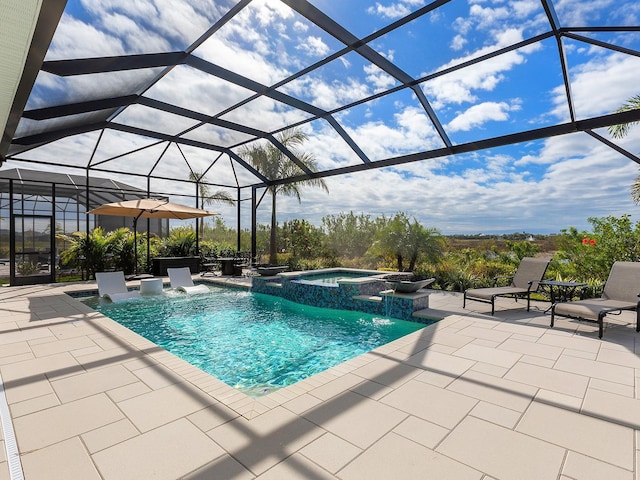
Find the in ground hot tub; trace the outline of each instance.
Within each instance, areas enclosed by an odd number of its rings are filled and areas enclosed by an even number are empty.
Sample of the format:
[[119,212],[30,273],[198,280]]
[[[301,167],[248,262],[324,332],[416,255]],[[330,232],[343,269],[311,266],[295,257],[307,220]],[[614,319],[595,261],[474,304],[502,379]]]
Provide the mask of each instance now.
[[[335,268],[308,271],[284,272],[274,277],[252,277],[252,291],[283,297],[295,302],[318,307],[345,310],[353,310],[406,320],[421,321],[412,316],[415,311],[428,308],[429,291],[401,292],[390,287],[386,278],[391,275],[395,281],[408,277],[412,274],[405,274],[372,270],[346,269]],[[420,289],[433,280],[418,283]],[[410,288],[416,288],[416,282],[411,282]]]

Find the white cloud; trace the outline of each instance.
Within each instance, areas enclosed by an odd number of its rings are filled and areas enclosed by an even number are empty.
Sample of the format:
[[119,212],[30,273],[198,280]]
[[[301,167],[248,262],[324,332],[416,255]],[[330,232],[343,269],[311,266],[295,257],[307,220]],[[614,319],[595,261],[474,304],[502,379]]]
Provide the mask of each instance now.
[[304,23],[299,21],[295,21],[293,25],[294,32],[295,31],[303,33],[308,31],[309,27],[308,25]]
[[425,0],[400,0],[399,2],[388,5],[383,5],[377,1],[374,7],[373,5],[367,9],[367,13],[381,16],[381,17],[389,19],[399,18],[408,15],[412,10],[425,4]]
[[95,57],[109,55],[120,55],[125,53],[124,47],[121,41],[111,35],[64,13],[46,56],[46,60],[56,60],[72,58],[80,58]]
[[397,83],[395,79],[391,76],[386,73],[374,64],[370,64],[363,67],[365,73],[367,81],[374,85],[374,92],[376,93],[384,91],[392,87]]
[[500,22],[505,19],[509,18],[510,13],[508,7],[502,6],[497,8],[483,7],[477,4],[471,6],[469,11],[471,16],[473,17],[479,28],[485,28]]
[[448,125],[446,130],[450,132],[463,131],[468,131],[474,128],[480,127],[489,121],[506,121],[509,117],[509,111],[513,108],[505,102],[483,102],[485,103],[476,104],[472,106],[465,111],[456,116]]
[[601,19],[601,15],[614,15],[617,8],[617,3],[612,0],[591,0],[587,2],[579,0],[559,0],[555,7],[562,26],[587,24],[591,21]]
[[255,18],[259,21],[261,26],[267,26],[283,19],[293,18],[293,11],[287,6],[280,1],[272,0],[254,0],[251,4],[250,8],[243,10],[247,12],[251,11],[255,12]]
[[[330,110],[363,98],[371,94],[369,87],[355,78],[351,77],[346,77],[342,80],[334,79],[329,83],[322,78],[311,75],[287,84],[283,91],[289,94],[301,97],[320,108]],[[372,78],[379,81],[384,81],[384,77],[382,75]]]
[[147,52],[152,53],[162,51],[172,50],[168,39],[161,37],[144,27],[134,18],[130,18],[120,14],[112,14],[102,17],[102,23],[105,29],[125,43],[128,51],[137,52]]
[[462,35],[458,34],[453,39],[451,43],[451,48],[454,50],[461,50],[467,42],[467,41]]
[[526,18],[530,15],[537,11],[540,7],[540,3],[536,0],[520,0],[511,2],[511,7],[515,13],[518,18]]
[[329,48],[323,41],[320,37],[309,36],[301,43],[295,48],[302,51],[311,56],[321,56],[325,55],[329,52]]
[[[572,68],[570,72],[572,91],[576,115],[580,118],[591,115],[599,115],[611,113],[630,97],[638,94],[637,81],[637,73],[640,69],[640,60],[639,58],[616,53],[605,55],[597,55],[588,61]],[[560,85],[553,90],[555,108],[552,113],[565,122],[568,118],[568,112],[564,85]]]
[[384,6],[377,2],[375,7],[369,7],[367,12],[371,14],[375,14],[381,16],[385,18],[399,18],[405,16],[410,13],[410,9],[406,5],[401,3],[393,4],[388,6]]

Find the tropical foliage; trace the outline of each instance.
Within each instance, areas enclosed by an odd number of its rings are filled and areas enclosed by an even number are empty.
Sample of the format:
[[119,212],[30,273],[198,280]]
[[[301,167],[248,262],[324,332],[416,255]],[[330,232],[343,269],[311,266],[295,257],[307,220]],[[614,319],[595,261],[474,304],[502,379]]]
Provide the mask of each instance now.
[[176,227],[171,230],[169,236],[165,239],[162,240],[158,249],[159,256],[166,257],[176,257],[197,256],[198,254],[196,243],[196,232],[190,227]]
[[[609,127],[609,132],[612,137],[617,139],[625,137],[628,133],[631,126],[635,125],[639,122],[630,122]],[[627,100],[622,106],[617,109],[615,113],[620,113],[633,110],[640,109],[640,95],[637,95]]]
[[367,252],[379,257],[395,258],[397,271],[414,271],[417,263],[421,257],[431,263],[436,263],[440,260],[444,246],[444,240],[439,231],[432,228],[424,228],[414,217],[413,221],[404,213],[398,213],[389,220],[383,228],[379,230],[372,245]]
[[562,278],[583,280],[596,279],[602,282],[606,279],[612,264],[616,261],[640,261],[640,221],[634,224],[628,215],[620,217],[588,218],[593,228],[592,232],[580,231],[573,227],[562,231],[558,244],[558,250],[555,255],[556,263],[555,269]]
[[[393,216],[372,218],[366,215],[342,214],[323,218],[321,228],[299,219],[285,222],[278,230],[278,263],[284,263],[297,270],[342,266],[346,267],[412,271],[417,277],[436,277],[433,287],[460,292],[466,288],[492,285],[496,277],[506,277],[513,274],[522,258],[543,253],[553,257],[545,278],[580,281],[593,285],[603,284],[614,261],[640,261],[640,222],[632,222],[630,216],[589,218],[591,230],[579,230],[571,226],[556,235],[534,238],[529,235],[514,235],[509,238],[478,238],[466,248],[463,240],[453,241],[451,237],[443,237],[436,229],[425,227],[405,213],[399,212]],[[95,272],[111,268],[133,273],[133,234],[126,228],[107,233],[98,228],[89,234],[58,235],[59,239],[67,242],[68,247],[60,256],[64,264],[77,266],[93,277]],[[170,235],[165,239],[150,238],[151,256],[196,256],[195,231],[190,226],[171,229]],[[205,230],[206,238],[200,242],[200,248],[205,254],[226,256],[236,253],[236,230],[227,227],[221,219],[216,219],[213,226]],[[265,252],[269,245],[269,226],[258,225],[258,253]],[[146,242],[143,237],[138,257],[143,262],[146,257]],[[250,231],[241,231],[241,241],[249,245]]]
[[[133,273],[135,269],[133,235],[128,228],[121,228],[109,233],[105,233],[102,228],[98,227],[88,234],[84,232],[76,232],[71,235],[61,234],[55,235],[58,239],[68,243],[69,247],[60,254],[63,265],[81,269],[91,278],[95,278],[95,272],[104,271],[110,268],[121,270],[127,273]],[[140,249],[139,254],[143,253]]]

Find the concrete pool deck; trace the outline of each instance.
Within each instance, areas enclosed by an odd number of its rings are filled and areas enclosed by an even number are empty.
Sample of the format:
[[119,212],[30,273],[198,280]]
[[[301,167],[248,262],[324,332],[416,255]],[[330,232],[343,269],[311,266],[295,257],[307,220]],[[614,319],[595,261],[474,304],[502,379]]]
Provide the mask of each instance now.
[[640,370],[634,312],[611,317],[602,340],[598,339],[596,325],[561,319],[549,329],[548,303],[534,302],[530,313],[514,300],[498,299],[495,317],[487,315],[489,305],[473,302],[463,311],[461,294],[433,292],[429,314],[443,317],[442,321],[285,389],[256,400],[243,395],[66,295],[65,291],[87,289],[87,284],[0,288],[0,369],[20,456],[7,458],[4,446],[12,439],[0,438],[0,480],[11,479],[9,469],[19,460],[26,479],[297,479],[545,479],[639,479]]

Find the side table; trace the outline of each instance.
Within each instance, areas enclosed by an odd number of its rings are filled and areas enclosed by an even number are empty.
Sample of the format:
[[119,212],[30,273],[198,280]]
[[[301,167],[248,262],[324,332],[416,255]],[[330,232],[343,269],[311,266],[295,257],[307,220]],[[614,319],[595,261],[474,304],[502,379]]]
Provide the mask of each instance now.
[[149,278],[140,280],[140,293],[143,295],[161,295],[163,292],[163,282],[162,278]]
[[575,294],[577,288],[586,286],[588,284],[581,282],[558,281],[550,280],[544,280],[539,282],[539,285],[545,286],[549,288],[549,290],[551,305],[555,304],[557,301],[566,302],[571,300]]

